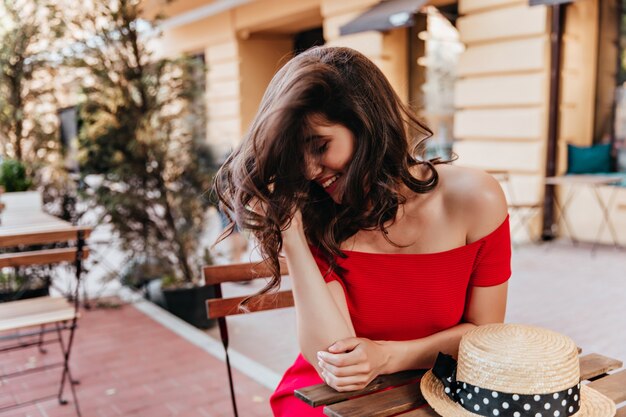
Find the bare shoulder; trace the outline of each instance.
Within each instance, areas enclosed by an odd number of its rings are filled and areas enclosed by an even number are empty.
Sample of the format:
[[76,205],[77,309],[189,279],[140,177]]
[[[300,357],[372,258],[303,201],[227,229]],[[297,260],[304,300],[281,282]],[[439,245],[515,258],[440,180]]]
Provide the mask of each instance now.
[[506,199],[498,181],[483,171],[476,169],[443,164],[435,166],[440,176],[440,181],[446,208],[450,215],[460,219],[466,226],[468,243],[479,239],[489,234],[502,224],[508,213]]

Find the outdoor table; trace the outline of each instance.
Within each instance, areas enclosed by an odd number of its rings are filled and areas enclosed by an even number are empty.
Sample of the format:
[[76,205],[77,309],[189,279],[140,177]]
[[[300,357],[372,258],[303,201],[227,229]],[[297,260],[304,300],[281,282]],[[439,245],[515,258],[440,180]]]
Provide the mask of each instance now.
[[[295,392],[296,397],[313,407],[322,407],[325,415],[333,417],[382,417],[398,415],[404,417],[435,417],[439,416],[427,404],[420,391],[419,380],[426,370],[405,371],[390,375],[379,376],[362,390],[349,392],[338,392],[324,384],[316,385],[300,389]],[[605,395],[617,404],[626,401],[626,369],[622,369],[616,372],[608,373],[620,369],[624,364],[620,361],[593,353],[580,357],[580,367],[581,381],[589,381],[588,386],[595,389]],[[626,404],[617,410],[616,417],[626,417]]]
[[596,246],[603,230],[607,227],[611,235],[612,240],[615,247],[620,247],[618,240],[617,234],[611,220],[610,212],[610,208],[616,197],[618,187],[614,187],[610,194],[607,202],[605,203],[600,194],[599,187],[618,184],[623,180],[619,177],[608,175],[566,175],[562,176],[548,177],[544,181],[548,185],[569,186],[568,191],[562,203],[557,198],[555,201],[556,208],[573,243],[576,244],[577,240],[573,233],[573,229],[567,219],[566,213],[571,202],[577,193],[583,189],[586,188],[591,190],[602,213],[601,221],[592,248],[592,253]]
[[[88,249],[85,244],[91,232],[91,227],[76,226],[43,212],[38,204],[24,204],[24,199],[20,197],[13,199],[10,193],[1,195],[5,208],[1,214],[0,233],[0,268],[48,264],[63,262],[74,262],[76,271],[76,286],[70,304],[61,298],[49,297],[40,297],[32,299],[7,302],[0,304],[0,337],[0,353],[35,346],[41,347],[45,342],[58,342],[61,348],[63,361],[18,371],[10,374],[0,374],[0,380],[38,371],[45,371],[58,366],[63,368],[59,391],[54,394],[14,404],[0,405],[0,412],[10,409],[34,403],[45,399],[58,397],[61,403],[66,402],[62,398],[64,383],[68,381],[74,398],[76,411],[80,417],[80,412],[74,386],[76,382],[71,376],[69,365],[78,315],[78,293],[83,261],[88,255]],[[53,243],[67,244],[67,246],[50,249],[33,249],[33,245],[43,245]],[[49,333],[58,335],[57,339],[44,341],[43,335]],[[61,334],[61,330],[69,330],[68,341],[64,342]],[[34,336],[38,337],[39,341],[24,341]],[[4,342],[17,340],[17,343],[5,345]],[[29,330],[38,326],[40,330]],[[27,333],[19,333],[26,328]]]
[[[83,226],[75,226],[70,223],[36,209],[11,209],[10,201],[5,203],[7,206],[1,215],[2,223],[0,223],[0,247],[9,247],[23,245],[32,245],[50,243],[54,242],[75,240],[77,236],[78,232],[82,232],[85,239],[90,235],[91,228]],[[3,194],[3,199],[7,200],[7,194]]]

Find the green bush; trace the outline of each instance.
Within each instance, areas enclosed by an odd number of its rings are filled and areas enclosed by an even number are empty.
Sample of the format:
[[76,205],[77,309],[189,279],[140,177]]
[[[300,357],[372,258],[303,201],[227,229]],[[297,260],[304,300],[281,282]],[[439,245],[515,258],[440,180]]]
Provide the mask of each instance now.
[[25,166],[20,162],[16,160],[9,159],[4,161],[0,164],[0,186],[3,186],[6,192],[19,192],[28,190],[32,186],[32,181],[28,178],[27,178]]

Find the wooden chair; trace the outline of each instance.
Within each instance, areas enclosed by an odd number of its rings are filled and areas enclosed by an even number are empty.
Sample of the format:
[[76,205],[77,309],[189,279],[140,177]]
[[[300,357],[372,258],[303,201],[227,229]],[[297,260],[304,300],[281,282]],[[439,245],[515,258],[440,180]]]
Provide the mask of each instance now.
[[[7,406],[0,407],[0,412],[10,409],[36,403],[42,400],[57,397],[60,404],[68,404],[63,395],[66,380],[70,387],[77,415],[81,416],[74,386],[78,382],[72,378],[69,362],[79,313],[78,297],[83,261],[90,253],[84,242],[90,229],[75,227],[72,233],[77,245],[73,247],[0,253],[0,268],[53,264],[64,262],[71,262],[75,263],[77,283],[71,301],[62,298],[46,296],[37,298],[0,303],[0,330],[3,334],[0,339],[3,344],[0,348],[0,353],[37,346],[41,353],[46,353],[43,344],[58,342],[64,359],[60,362],[0,376],[4,379],[38,371],[43,371],[56,367],[63,367],[58,393],[55,394]],[[63,242],[68,240],[68,235],[61,233],[53,233],[41,237],[45,243]],[[17,240],[5,239],[0,242],[0,247],[10,247],[16,244]],[[56,333],[57,339],[44,340],[44,334]],[[64,342],[63,333],[69,331],[67,343]],[[27,241],[31,238],[25,235]]]
[[[291,290],[284,290],[276,293],[253,296],[244,310],[240,308],[240,303],[247,297],[243,296],[223,298],[221,284],[231,282],[245,282],[253,279],[267,277],[271,275],[267,262],[259,263],[242,263],[238,264],[205,266],[203,271],[206,285],[213,286],[215,298],[207,300],[207,312],[209,319],[217,319],[220,335],[225,352],[226,364],[228,375],[231,400],[235,417],[239,417],[235,398],[231,368],[228,352],[229,338],[226,320],[226,316],[290,307],[294,305],[293,297]],[[288,273],[286,264],[281,263],[281,276]]]

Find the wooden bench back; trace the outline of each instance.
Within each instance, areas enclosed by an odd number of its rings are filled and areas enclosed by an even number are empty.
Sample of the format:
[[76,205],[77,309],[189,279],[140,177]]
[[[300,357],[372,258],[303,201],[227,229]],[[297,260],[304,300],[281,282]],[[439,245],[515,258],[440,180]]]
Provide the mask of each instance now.
[[[236,297],[222,298],[221,289],[221,284],[231,282],[245,282],[253,279],[269,277],[271,274],[267,261],[264,262],[244,263],[225,265],[217,265],[205,266],[203,270],[206,285],[214,286],[216,290],[216,298],[207,300],[207,313],[209,318],[212,319],[249,312],[254,312],[270,310],[280,308],[290,307],[294,305],[293,297],[290,290],[285,290],[274,293],[252,296],[247,305],[245,310],[240,308],[240,303],[249,296],[240,296]],[[281,262],[280,269],[281,275],[288,275],[286,263]]]
[[[5,267],[16,267],[34,265],[41,265],[64,262],[74,262],[76,259],[76,255],[78,250],[75,246],[68,248],[60,248],[41,250],[37,250],[22,252],[0,254],[0,268]],[[86,259],[89,254],[89,249],[85,246],[82,250],[82,255],[81,259]]]
[[[83,239],[88,239],[91,233],[91,228],[84,226],[66,226],[52,223],[49,225],[43,225],[37,224],[15,227],[20,231],[16,233],[11,227],[4,230],[0,230],[0,247],[4,248],[22,245],[37,245],[64,242],[76,241],[79,232],[83,233]],[[49,217],[49,215],[41,214]]]

